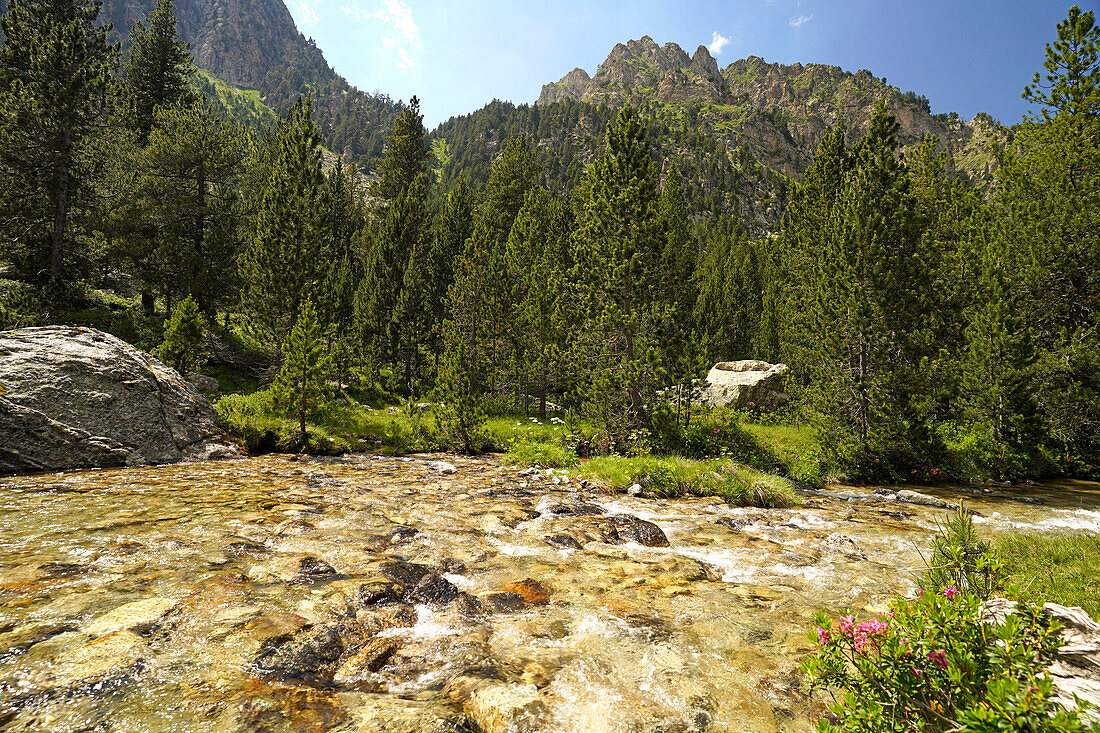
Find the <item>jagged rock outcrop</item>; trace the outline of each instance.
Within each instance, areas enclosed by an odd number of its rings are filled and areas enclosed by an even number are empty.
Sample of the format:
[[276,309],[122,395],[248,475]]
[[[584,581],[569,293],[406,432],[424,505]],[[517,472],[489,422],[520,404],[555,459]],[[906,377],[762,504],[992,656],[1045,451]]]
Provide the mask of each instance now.
[[733,362],[720,362],[711,369],[702,388],[702,401],[714,406],[728,406],[736,409],[776,407],[787,403],[790,397],[784,392],[785,378],[790,368],[784,364],[775,364],[754,360],[744,360]]
[[[1068,708],[1075,708],[1074,695],[1094,706],[1083,715],[1096,722],[1100,722],[1100,625],[1080,607],[1068,607],[1047,602],[1042,609],[1061,626],[1059,634],[1064,644],[1055,654],[1047,670],[1053,681],[1058,701]],[[1006,616],[1014,612],[1017,604],[1010,600],[998,598],[988,601],[983,608],[983,619],[989,623],[1001,623]]]
[[650,102],[703,105],[700,127],[720,137],[729,132],[736,133],[728,140],[731,147],[749,146],[768,167],[796,180],[808,166],[825,131],[842,122],[853,142],[865,133],[880,99],[899,122],[899,143],[910,147],[932,134],[954,154],[957,166],[975,178],[990,175],[993,164],[988,142],[1005,139],[1005,130],[985,114],[968,121],[931,115],[928,100],[912,92],[904,92],[864,70],[854,73],[827,64],[777,64],[752,56],[738,60],[721,69],[704,45],[690,58],[675,42],[659,46],[649,35],[639,40],[616,45],[593,77],[576,68],[559,82],[545,85],[536,104],[544,106],[567,99],[618,106],[630,101],[636,108]]
[[240,453],[217,423],[217,415],[203,397],[175,371],[115,337],[91,328],[54,327],[0,331],[0,474],[78,468],[167,463],[188,459],[227,457]]

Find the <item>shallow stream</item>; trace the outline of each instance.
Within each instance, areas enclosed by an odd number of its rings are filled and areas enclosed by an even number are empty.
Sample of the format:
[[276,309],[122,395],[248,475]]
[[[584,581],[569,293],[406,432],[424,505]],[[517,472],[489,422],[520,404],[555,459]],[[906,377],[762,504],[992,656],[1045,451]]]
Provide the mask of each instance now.
[[[0,728],[12,731],[262,731],[672,733],[695,731],[808,731],[818,707],[807,697],[797,662],[811,647],[805,636],[815,610],[878,609],[896,594],[910,592],[942,510],[882,500],[866,488],[835,487],[790,510],[737,509],[713,499],[663,500],[604,495],[537,475],[523,477],[493,459],[452,459],[458,472],[444,475],[427,467],[439,457],[314,459],[269,455],[258,459],[0,478]],[[1100,484],[1066,482],[1056,485],[934,492],[977,510],[983,531],[1100,531]]]

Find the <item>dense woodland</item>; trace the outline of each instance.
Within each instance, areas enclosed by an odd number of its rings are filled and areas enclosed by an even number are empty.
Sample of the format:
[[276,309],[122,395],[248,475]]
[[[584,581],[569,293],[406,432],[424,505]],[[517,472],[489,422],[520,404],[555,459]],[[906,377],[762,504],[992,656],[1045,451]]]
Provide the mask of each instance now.
[[[742,217],[731,192],[764,169],[713,154],[704,141],[627,106],[590,121],[591,133],[606,140],[593,163],[570,154],[549,158],[537,145],[539,109],[499,104],[508,134],[486,154],[429,140],[415,98],[402,108],[366,186],[351,163],[325,164],[311,97],[300,98],[264,133],[243,126],[196,91],[194,63],[177,35],[171,0],[132,30],[125,55],[96,22],[97,4],[88,0],[9,0],[0,59],[0,328],[62,322],[103,327],[188,369],[204,328],[271,356],[278,365],[265,392],[306,430],[311,413],[335,392],[358,389],[439,402],[438,426],[448,445],[472,451],[483,447],[479,426],[487,413],[560,409],[597,427],[596,449],[624,452],[675,447],[691,417],[692,384],[714,361],[755,358],[791,364],[793,406],[780,419],[813,424],[837,465],[871,478],[925,477],[963,450],[989,474],[1095,473],[1100,447],[1100,34],[1091,12],[1070,11],[1025,97],[1036,109],[996,152],[998,172],[991,186],[971,186],[933,139],[901,154],[896,123],[881,106],[866,135],[853,145],[840,127],[827,134],[803,180],[785,185],[782,230],[768,236]],[[554,114],[586,114],[591,107],[556,105]],[[659,150],[694,149],[673,164]],[[349,118],[332,123],[346,130],[371,122]],[[440,156],[469,156],[440,170]]]

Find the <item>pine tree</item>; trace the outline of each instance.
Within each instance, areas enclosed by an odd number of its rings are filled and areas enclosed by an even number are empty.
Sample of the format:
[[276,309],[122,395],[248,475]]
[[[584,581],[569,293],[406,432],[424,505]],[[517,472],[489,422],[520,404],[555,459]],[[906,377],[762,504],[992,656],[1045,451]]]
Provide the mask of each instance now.
[[178,38],[175,0],[158,0],[157,5],[145,22],[140,21],[131,26],[128,52],[122,66],[125,77],[125,92],[131,107],[129,123],[137,134],[140,145],[145,145],[156,122],[157,108],[167,109],[178,104],[192,104],[198,101],[190,86],[190,81],[195,69],[187,44]]
[[430,310],[429,342],[433,360],[433,371],[438,378],[439,360],[443,351],[443,325],[447,316],[447,298],[455,279],[456,262],[462,256],[466,241],[471,237],[474,218],[474,199],[465,178],[461,177],[448,195],[445,205],[434,223],[431,257],[428,273],[428,303]]
[[1100,209],[1096,205],[1100,192],[1100,33],[1091,11],[1082,13],[1075,5],[1058,28],[1058,40],[1047,48],[1045,85],[1038,82],[1025,90],[1024,97],[1046,107],[1018,126],[1012,146],[1000,154],[999,186],[994,203],[994,237],[1005,248],[1012,289],[1020,294],[1024,318],[1031,329],[1039,356],[1033,373],[1039,411],[1049,443],[1059,451],[1096,455],[1100,450],[1100,270]]
[[857,460],[869,459],[874,453],[905,442],[913,390],[912,375],[917,358],[911,336],[927,314],[911,298],[926,280],[920,255],[920,232],[906,170],[895,154],[897,124],[881,104],[867,134],[852,151],[846,151],[839,129],[823,140],[818,159],[793,197],[785,234],[788,245],[785,267],[792,277],[788,303],[786,343],[797,375],[805,379],[805,395],[823,427],[832,433],[835,444]]
[[201,364],[205,357],[206,333],[198,306],[191,297],[187,297],[175,308],[165,330],[165,339],[153,354],[184,376],[193,371]]
[[236,125],[213,115],[208,105],[202,104],[157,109],[156,122],[146,146],[137,154],[138,173],[130,202],[133,208],[122,253],[148,289],[163,294],[168,302],[191,295],[210,319],[220,307],[229,306],[238,295],[237,259],[241,249],[244,212],[239,190],[249,146],[248,136]]
[[279,131],[272,139],[271,163],[259,194],[248,243],[240,261],[246,285],[243,295],[243,305],[250,318],[250,326],[257,335],[276,344],[281,342],[299,316],[303,302],[316,299],[325,273],[322,245],[326,238],[326,224],[320,204],[323,180],[319,130],[312,119],[312,101],[299,99],[284,118]]
[[327,382],[329,361],[324,349],[323,330],[311,301],[307,299],[301,305],[297,319],[282,345],[284,360],[274,384],[274,392],[277,402],[298,420],[302,446],[309,446],[307,419],[323,404],[327,394]]
[[427,133],[423,125],[423,117],[420,113],[418,97],[412,96],[409,106],[405,107],[394,122],[392,131],[386,142],[384,156],[376,162],[375,172],[379,177],[375,185],[375,195],[385,200],[392,200],[405,190],[421,175],[427,173],[427,167],[431,159],[431,153],[427,140]]
[[32,280],[61,282],[85,226],[85,217],[95,204],[90,197],[93,162],[86,153],[109,112],[111,80],[117,65],[118,47],[109,43],[110,25],[96,26],[100,4],[91,0],[9,0],[7,13],[0,20],[5,39],[0,49],[0,194],[6,214],[3,219],[4,239],[18,243],[13,254],[18,268]]
[[988,429],[988,436],[997,444],[1030,451],[1035,441],[1034,422],[1036,406],[1034,386],[1031,372],[1036,356],[1030,332],[1019,310],[1018,295],[1011,290],[1004,254],[996,242],[990,242],[983,253],[978,292],[970,311],[965,334],[965,350],[961,364],[964,416],[969,421]]
[[537,412],[542,417],[546,416],[548,395],[552,389],[561,389],[565,384],[567,332],[564,311],[569,309],[567,279],[572,266],[569,238],[572,227],[572,215],[567,202],[552,200],[544,190],[536,188],[528,192],[525,202],[514,222],[506,245],[505,264],[512,286],[510,297],[513,308],[508,326],[511,348],[511,367],[524,398],[533,390],[538,401]]
[[658,389],[667,385],[661,334],[672,308],[662,287],[667,281],[663,267],[668,238],[660,216],[657,170],[652,160],[645,128],[630,105],[623,109],[607,133],[607,149],[592,166],[586,183],[583,207],[573,241],[576,261],[572,278],[581,292],[585,320],[577,335],[582,369],[591,376],[585,388],[586,408],[615,442],[625,439],[631,432],[649,428],[652,403]]

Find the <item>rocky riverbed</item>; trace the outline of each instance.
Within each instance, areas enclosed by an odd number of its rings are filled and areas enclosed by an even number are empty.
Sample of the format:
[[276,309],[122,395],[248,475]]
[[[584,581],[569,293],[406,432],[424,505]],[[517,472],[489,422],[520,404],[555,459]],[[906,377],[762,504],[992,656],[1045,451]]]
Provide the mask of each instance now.
[[[796,665],[810,647],[805,633],[814,610],[873,609],[911,588],[941,509],[899,502],[865,489],[834,488],[790,510],[735,509],[713,499],[664,500],[605,495],[503,467],[494,459],[451,459],[453,474],[428,467],[440,457],[313,459],[270,456],[252,459],[0,478],[0,728],[13,731],[206,731],[568,732],[809,731],[818,706],[808,697]],[[1048,487],[937,491],[942,499],[968,502],[989,530],[1100,530],[1100,485],[1079,483]]]

